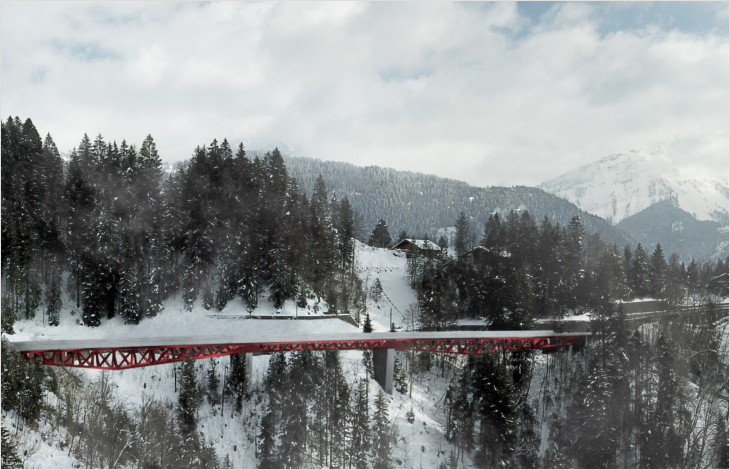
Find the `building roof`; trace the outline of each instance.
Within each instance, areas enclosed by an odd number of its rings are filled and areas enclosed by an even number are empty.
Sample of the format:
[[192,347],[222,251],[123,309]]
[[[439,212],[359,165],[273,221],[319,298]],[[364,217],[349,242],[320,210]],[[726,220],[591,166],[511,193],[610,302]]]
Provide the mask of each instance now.
[[416,245],[419,249],[423,250],[432,251],[440,251],[441,249],[437,244],[430,240],[421,240],[405,238],[398,243],[392,248],[397,248],[406,242]]
[[498,256],[506,258],[510,258],[511,257],[511,253],[505,250],[498,252],[494,250],[492,250],[483,246],[476,246],[471,250],[467,253],[473,254],[477,252],[478,251],[482,251]]

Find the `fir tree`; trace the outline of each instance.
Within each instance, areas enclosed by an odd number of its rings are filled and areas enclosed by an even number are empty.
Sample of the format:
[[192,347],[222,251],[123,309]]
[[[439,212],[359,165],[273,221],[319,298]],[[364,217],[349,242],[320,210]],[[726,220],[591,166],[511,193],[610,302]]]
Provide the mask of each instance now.
[[280,448],[281,464],[286,468],[298,468],[302,467],[305,457],[308,418],[305,398],[302,393],[290,395],[288,400],[281,410],[281,444]]
[[2,332],[8,334],[14,334],[13,326],[16,320],[11,301],[8,295],[3,295],[1,302],[2,314],[0,315],[2,322]]
[[60,321],[60,312],[62,305],[61,295],[58,283],[54,280],[47,292],[46,300],[49,325],[54,326],[58,326]]
[[500,461],[508,461],[511,457],[515,439],[514,406],[504,366],[489,355],[477,357],[473,378],[474,396],[474,407],[480,422],[475,459],[475,463],[483,468],[495,468]]
[[396,391],[404,395],[408,394],[408,381],[405,369],[402,366],[398,358],[394,358],[394,383]]
[[6,411],[15,410],[25,420],[33,422],[39,417],[43,403],[42,397],[47,388],[48,374],[53,375],[52,371],[47,372],[38,360],[30,362],[26,361],[4,338],[1,347],[2,357],[0,363],[2,370],[2,408]]
[[363,350],[363,364],[365,368],[367,379],[373,377],[374,370],[373,357],[373,350]]
[[650,286],[649,273],[650,271],[649,262],[645,251],[640,242],[639,243],[634,254],[630,272],[631,278],[630,284],[633,292],[636,297],[645,297],[650,294]]
[[248,397],[247,386],[247,375],[245,354],[234,354],[229,356],[230,358],[230,362],[229,373],[226,380],[226,394],[233,397],[235,407],[239,411],[241,410],[243,399]]
[[15,445],[11,442],[9,433],[3,426],[1,430],[2,444],[1,452],[2,456],[2,468],[23,468],[23,464],[19,457],[18,457]]
[[363,332],[366,333],[371,333],[374,331],[371,320],[369,314],[370,313],[366,313],[365,320],[363,327]]
[[391,468],[393,444],[392,439],[393,432],[388,413],[388,404],[382,390],[379,390],[375,402],[375,410],[373,416],[373,422],[371,431],[372,437],[372,444],[373,468]]
[[350,447],[349,452],[351,461],[350,465],[360,469],[368,468],[368,453],[371,441],[370,436],[369,413],[369,403],[367,387],[364,380],[359,380],[353,410],[350,437]]
[[667,266],[662,249],[660,244],[657,244],[654,251],[651,256],[649,278],[650,294],[656,298],[661,298],[665,297],[665,288],[667,281],[666,276]]
[[280,468],[277,456],[277,448],[276,446],[277,438],[275,422],[275,415],[270,403],[267,403],[266,411],[263,416],[260,423],[260,432],[258,436],[259,442],[259,468],[269,469]]
[[220,380],[216,371],[216,367],[217,363],[214,359],[210,361],[207,373],[207,388],[206,388],[208,400],[211,406],[217,406],[220,402]]
[[202,305],[206,310],[210,310],[214,305],[214,297],[213,292],[210,286],[206,284],[203,290]]
[[456,230],[455,240],[454,244],[457,256],[457,258],[461,259],[469,249],[470,224],[464,212],[461,212],[455,224]]
[[465,365],[460,372],[458,382],[455,386],[451,386],[448,392],[451,400],[451,404],[449,408],[449,419],[447,423],[447,439],[458,446],[462,450],[471,450],[473,445],[474,415],[471,402],[469,398],[472,393],[471,374],[471,365]]
[[374,301],[377,302],[379,301],[383,294],[383,290],[382,285],[378,277],[376,279],[371,288],[371,295]]
[[197,396],[198,396],[197,384],[193,360],[188,358],[183,363],[181,369],[181,383],[180,390],[178,394],[178,411],[180,428],[185,434],[189,435],[194,432],[197,424],[196,415],[198,404]]
[[369,239],[368,244],[371,246],[382,248],[386,248],[390,246],[391,242],[391,238],[388,232],[388,226],[384,219],[380,219],[373,231]]

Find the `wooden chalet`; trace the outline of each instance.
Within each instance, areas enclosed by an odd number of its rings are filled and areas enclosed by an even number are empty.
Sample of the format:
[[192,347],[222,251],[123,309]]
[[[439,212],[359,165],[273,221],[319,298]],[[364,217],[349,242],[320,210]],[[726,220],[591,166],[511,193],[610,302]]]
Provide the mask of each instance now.
[[391,249],[404,251],[407,253],[415,247],[419,254],[432,259],[441,255],[441,249],[435,242],[428,240],[418,240],[405,238],[395,245]]
[[484,264],[489,261],[494,262],[498,262],[502,258],[507,258],[512,257],[510,253],[505,251],[501,252],[496,252],[485,247],[481,246],[477,246],[471,250],[466,253],[466,257],[474,264]]

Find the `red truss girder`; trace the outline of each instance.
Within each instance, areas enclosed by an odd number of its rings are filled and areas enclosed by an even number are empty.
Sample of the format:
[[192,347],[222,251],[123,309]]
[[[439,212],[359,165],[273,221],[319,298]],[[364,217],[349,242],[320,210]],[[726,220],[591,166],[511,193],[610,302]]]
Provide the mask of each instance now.
[[473,354],[493,353],[507,351],[546,349],[569,346],[575,343],[577,336],[550,336],[538,337],[444,339],[416,339],[412,338],[368,340],[316,341],[196,345],[152,346],[117,348],[76,349],[33,351],[20,352],[28,361],[38,359],[45,365],[99,369],[118,370],[184,361],[186,358],[197,359],[210,358],[242,353],[271,353],[276,352],[310,350],[314,351],[329,350],[394,349],[440,353]]

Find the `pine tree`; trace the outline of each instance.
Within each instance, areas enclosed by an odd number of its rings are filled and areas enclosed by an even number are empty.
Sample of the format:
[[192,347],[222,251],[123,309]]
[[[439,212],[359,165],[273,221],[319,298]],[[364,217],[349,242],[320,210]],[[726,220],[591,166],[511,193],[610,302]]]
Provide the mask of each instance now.
[[178,411],[180,428],[184,434],[189,435],[195,431],[197,423],[196,417],[196,413],[198,405],[198,395],[197,384],[193,360],[188,358],[183,363],[181,369],[181,383],[180,390],[178,394]]
[[649,277],[650,293],[654,298],[664,298],[666,293],[665,291],[665,287],[667,279],[667,264],[664,257],[663,251],[660,244],[657,244],[654,251],[651,256]]
[[59,317],[62,304],[61,294],[58,283],[54,280],[52,282],[50,287],[47,291],[46,301],[47,305],[47,312],[49,324],[51,326],[58,326],[60,321]]
[[301,393],[289,395],[289,400],[285,403],[281,410],[281,429],[282,429],[280,450],[281,460],[281,464],[286,468],[298,468],[302,467],[305,456],[308,417],[307,416],[307,408],[305,398]]
[[374,371],[373,354],[373,350],[363,350],[363,363],[368,379],[373,377]]
[[396,391],[404,395],[408,394],[408,381],[405,369],[402,366],[398,358],[394,358],[394,368],[393,372],[394,376],[394,383]]
[[226,382],[226,394],[233,397],[235,407],[239,412],[242,407],[242,400],[248,396],[247,387],[247,375],[245,354],[234,354],[230,356],[230,367]]
[[649,273],[650,272],[649,261],[645,251],[640,242],[639,243],[634,254],[630,272],[631,278],[630,284],[635,297],[645,297],[650,294]]
[[372,440],[373,468],[391,468],[393,444],[392,439],[393,431],[388,414],[388,404],[382,390],[379,390],[375,402],[375,410],[373,416],[373,423],[371,431],[373,438]]
[[6,294],[2,296],[1,304],[2,314],[0,315],[2,322],[2,332],[8,334],[14,334],[13,326],[16,320],[15,315],[13,311],[12,303],[8,295]]
[[594,363],[589,374],[580,386],[581,393],[574,399],[570,414],[575,417],[578,427],[575,431],[576,443],[573,452],[577,455],[580,466],[587,468],[612,468],[615,464],[616,453],[619,442],[618,428],[616,421],[618,416],[610,405],[612,389],[610,375],[606,368]]
[[213,407],[217,406],[220,402],[220,380],[216,371],[217,360],[212,359],[209,364],[207,375],[207,389],[206,387],[208,401]]
[[682,453],[682,437],[677,434],[675,417],[680,413],[680,398],[679,385],[675,375],[674,356],[664,336],[660,336],[656,343],[657,365],[656,404],[651,415],[648,419],[644,429],[640,436],[641,448],[641,455],[640,464],[642,468],[668,468],[676,466],[681,461]]
[[504,366],[497,361],[490,355],[485,355],[477,357],[473,376],[474,398],[474,405],[477,416],[480,421],[475,459],[475,463],[482,468],[496,468],[499,462],[508,461],[511,457],[515,440],[514,405]]
[[377,302],[379,301],[383,294],[383,290],[382,285],[378,277],[376,279],[371,288],[371,295],[374,301]]
[[461,212],[455,224],[456,229],[455,240],[455,248],[458,259],[461,259],[465,255],[469,248],[470,224],[464,212]]
[[370,436],[369,413],[369,402],[366,383],[361,379],[358,383],[357,391],[353,408],[352,420],[350,436],[350,447],[349,452],[351,461],[349,465],[359,469],[368,468],[368,459],[367,457],[371,441]]
[[268,469],[281,468],[277,458],[277,436],[275,422],[275,415],[270,403],[267,403],[266,411],[261,420],[260,425],[260,432],[258,436],[259,441],[258,445],[259,449],[259,468]]
[[696,293],[698,289],[700,284],[699,280],[700,276],[699,274],[699,270],[696,260],[692,259],[686,271],[687,285],[688,290],[690,294]]
[[23,464],[19,457],[18,457],[15,445],[11,442],[9,432],[3,426],[1,430],[2,446],[1,452],[2,456],[2,468],[23,468]]
[[447,424],[447,439],[458,446],[462,450],[471,450],[473,445],[474,415],[471,402],[468,397],[472,394],[471,371],[471,365],[467,364],[462,369],[460,373],[458,382],[455,386],[451,386],[448,392],[451,400],[449,411],[449,420]]
[[203,289],[202,304],[206,310],[210,310],[214,305],[214,298],[213,291],[210,285],[206,284]]
[[380,219],[376,226],[373,230],[368,242],[369,245],[374,247],[385,248],[389,247],[391,243],[391,238],[388,232],[388,226],[384,219]]
[[347,272],[348,268],[352,265],[355,247],[354,243],[355,237],[355,229],[354,214],[348,198],[344,197],[340,204],[337,228],[338,243],[343,272]]
[[370,313],[366,313],[365,320],[363,327],[363,332],[366,333],[371,333],[374,331],[371,320],[369,314]]
[[15,410],[22,418],[31,423],[35,422],[39,416],[43,405],[43,395],[48,387],[48,377],[53,378],[52,371],[47,371],[38,360],[30,362],[26,361],[4,338],[0,349],[2,356],[0,362],[2,369],[2,408],[6,411]]
[[139,288],[135,265],[135,256],[129,240],[125,240],[125,244],[122,250],[122,260],[119,275],[119,314],[125,319],[125,323],[134,324],[138,324],[142,318],[142,312],[139,303]]

